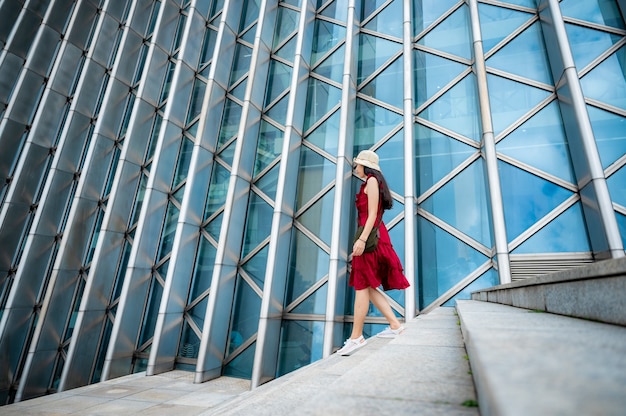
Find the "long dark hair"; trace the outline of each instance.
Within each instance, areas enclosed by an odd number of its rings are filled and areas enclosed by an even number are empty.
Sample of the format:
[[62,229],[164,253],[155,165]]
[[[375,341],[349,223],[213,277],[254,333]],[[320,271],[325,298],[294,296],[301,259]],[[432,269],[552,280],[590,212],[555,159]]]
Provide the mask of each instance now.
[[380,171],[363,166],[365,175],[368,176],[374,176],[377,180],[379,184],[380,195],[382,199],[381,204],[383,210],[387,210],[391,208],[393,204],[393,199],[384,177]]

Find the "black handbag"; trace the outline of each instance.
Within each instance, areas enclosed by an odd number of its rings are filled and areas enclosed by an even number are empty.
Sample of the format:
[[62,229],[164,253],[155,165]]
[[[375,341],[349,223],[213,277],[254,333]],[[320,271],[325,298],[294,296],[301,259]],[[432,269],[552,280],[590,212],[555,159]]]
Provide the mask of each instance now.
[[[365,247],[364,252],[367,253],[374,251],[377,247],[379,238],[379,230],[377,226],[374,226],[371,231],[365,243]],[[354,244],[359,239],[363,231],[364,226],[358,226],[356,232],[354,239]]]

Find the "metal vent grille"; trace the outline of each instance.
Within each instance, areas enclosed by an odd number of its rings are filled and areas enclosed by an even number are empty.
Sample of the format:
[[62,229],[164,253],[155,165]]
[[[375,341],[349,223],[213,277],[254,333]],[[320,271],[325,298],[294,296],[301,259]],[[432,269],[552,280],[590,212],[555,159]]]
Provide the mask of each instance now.
[[529,278],[579,267],[595,262],[591,252],[584,253],[553,253],[541,255],[533,254],[511,254],[510,259],[511,277],[513,281],[521,280]]

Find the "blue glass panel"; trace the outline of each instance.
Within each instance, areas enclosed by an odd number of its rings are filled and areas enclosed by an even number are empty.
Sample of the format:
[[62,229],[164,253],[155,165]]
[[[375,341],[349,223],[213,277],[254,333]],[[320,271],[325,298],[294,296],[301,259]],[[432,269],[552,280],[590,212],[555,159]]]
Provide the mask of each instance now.
[[622,167],[622,168],[610,176],[607,180],[608,187],[610,192],[611,198],[614,202],[626,207],[626,167]]
[[292,244],[290,256],[291,256],[288,280],[285,297],[285,307],[291,303],[308,289],[329,273],[329,255],[321,249],[311,240],[298,230],[294,228]]
[[256,26],[256,22],[254,25],[241,36],[241,39],[246,41],[251,44],[254,44],[257,29]]
[[326,311],[327,297],[327,285],[326,283],[318,289],[312,294],[309,296],[296,307],[289,313],[300,314],[314,314],[325,315]]
[[477,241],[488,247],[492,246],[490,226],[490,214],[487,202],[487,193],[484,168],[482,159],[478,159],[420,205],[423,208]]
[[293,63],[294,60],[298,37],[294,36],[284,45],[277,51],[276,50],[276,55],[288,61]]
[[357,82],[359,84],[377,70],[381,66],[402,49],[402,45],[397,43],[373,36],[365,34],[359,34],[359,52]]
[[340,117],[340,112],[338,109],[318,127],[305,138],[307,140],[331,154],[337,154],[338,149],[338,145]]
[[[224,367],[224,375],[244,379],[251,379],[256,346],[256,342],[247,348]],[[234,345],[241,341],[237,340],[239,339],[231,338],[230,342]]]
[[245,257],[249,252],[255,248],[265,239],[269,236],[271,229],[273,212],[273,208],[268,204],[254,192],[250,192],[250,196],[246,221],[246,227],[242,250],[242,257]]
[[255,177],[276,159],[282,152],[284,133],[277,128],[263,120],[262,119],[261,123],[254,169],[254,177]]
[[360,92],[365,95],[373,97],[379,100],[401,109],[403,105],[403,70],[402,59],[399,58],[367,84],[361,88]]
[[523,6],[531,8],[536,8],[536,0],[503,0],[502,2],[516,5]]
[[485,53],[492,49],[492,48],[524,23],[534,16],[526,13],[506,8],[480,3],[478,5],[480,19],[481,31],[483,44],[483,48]]
[[588,113],[592,126],[593,131],[602,162],[603,167],[605,169],[621,157],[626,154],[626,118],[617,115],[592,106],[587,106]]
[[196,324],[198,328],[203,329],[206,314],[206,310],[208,303],[208,294],[190,310],[189,310],[187,314],[192,321]]
[[202,104],[206,87],[206,83],[201,80],[197,78],[194,80],[190,102],[185,124],[188,124],[195,118],[199,115],[202,108]]
[[247,274],[252,278],[259,288],[263,289],[267,262],[268,250],[268,245],[267,245],[262,249],[243,265],[242,267]]
[[419,44],[455,55],[468,59],[472,59],[472,52],[470,26],[469,12],[465,4],[438,25],[425,36],[418,41]]
[[147,306],[143,318],[143,323],[140,336],[136,347],[143,345],[153,337],[162,295],[163,291],[163,287],[159,283],[157,279],[153,276],[149,296],[147,302]]
[[267,116],[271,118],[275,121],[284,126],[286,122],[286,118],[288,110],[289,102],[289,94],[287,94],[269,109],[266,113]]
[[479,143],[481,134],[479,125],[480,121],[479,107],[475,74],[471,74],[467,76],[423,111],[418,116],[447,128]]
[[404,195],[404,131],[400,130],[393,136],[382,146],[376,152],[380,159],[379,164],[387,182],[387,187],[400,195]]
[[357,98],[355,116],[356,118],[355,123],[354,142],[355,150],[371,147],[387,135],[395,128],[403,122],[403,118],[400,114],[393,112],[361,99]]
[[402,38],[403,10],[403,0],[394,0],[365,25],[365,28],[377,32],[398,38]]
[[222,149],[219,153],[220,158],[225,161],[228,165],[232,167],[236,146],[237,141],[233,140],[228,146]]
[[258,5],[259,1],[255,0],[245,0],[245,4],[241,8],[241,2],[240,5],[241,9],[243,9],[238,32],[240,33],[241,31],[249,26],[258,18],[260,10]]
[[205,228],[206,231],[217,241],[219,241],[220,234],[223,217],[223,213],[220,213],[217,217],[210,222]]
[[330,246],[332,222],[332,215],[328,214],[333,212],[334,198],[335,193],[333,188],[328,192],[319,200],[298,217],[298,220],[310,231],[321,239],[325,243]]
[[172,188],[175,188],[182,182],[187,178],[188,171],[194,144],[194,143],[185,136],[181,140],[181,146],[179,152],[177,164],[175,174],[173,179]]
[[504,208],[507,237],[510,242],[528,228],[542,218],[573,194],[573,193],[554,184],[504,162],[499,161],[499,169]]
[[420,124],[414,124],[414,134],[416,157],[416,194],[420,195],[429,189],[471,155],[479,150]]
[[360,20],[364,20],[370,17],[370,15],[376,11],[380,7],[384,4],[386,0],[369,0],[361,2],[361,7]]
[[232,89],[229,93],[240,100],[240,101],[244,101],[247,84],[248,79],[247,78],[243,80],[236,86],[236,87]]
[[[257,332],[261,305],[261,299],[253,289],[238,275],[233,308],[233,316],[231,320],[231,339],[236,338],[241,338],[246,341]],[[232,353],[239,345],[232,343],[229,346],[228,354]]]
[[329,22],[321,20],[316,20],[315,22],[311,60],[311,65],[315,65],[321,57],[325,55],[339,43],[345,39],[346,30],[345,27],[333,24]]
[[297,197],[296,210],[298,210],[323,188],[335,179],[336,169],[336,165],[332,162],[304,146],[301,151],[300,160],[300,165],[298,178]]
[[477,268],[489,259],[474,249],[424,218],[418,217],[417,225],[418,245],[418,254],[417,261],[419,285],[415,285],[420,289],[417,294],[420,309],[426,307],[466,277]]
[[281,376],[309,364],[322,358],[322,354],[324,331],[324,322],[285,320],[282,323],[281,338],[279,352],[279,360],[277,373],[277,377]]
[[587,0],[583,1],[575,0],[562,0],[560,4],[562,15],[590,22],[622,29],[624,29],[624,23],[616,1],[598,0]]
[[205,36],[200,56],[199,64],[199,68],[209,63],[212,58],[214,51],[215,44],[217,36],[217,32],[209,28],[207,28],[205,32]]
[[341,90],[330,85],[313,78],[309,78],[307,100],[306,111],[304,125],[304,131],[308,131],[311,126],[320,119],[341,101]]
[[449,307],[448,306],[452,307],[456,306],[456,300],[469,299],[471,298],[471,293],[482,289],[492,287],[500,284],[498,275],[496,271],[492,269],[490,269],[469,285],[467,286],[452,298],[441,306]]
[[626,248],[626,216],[621,214],[618,212],[616,212],[616,216],[618,224],[619,229],[621,234],[623,244]]
[[189,295],[188,304],[195,299],[209,288],[211,284],[216,254],[216,248],[205,238],[201,236],[198,251],[196,255],[195,265],[191,285],[191,291]]
[[179,215],[180,211],[172,202],[168,202],[168,204],[165,222],[161,236],[161,239],[158,252],[157,261],[159,261],[164,258],[167,254],[171,252]]
[[231,86],[249,71],[250,67],[250,63],[252,52],[250,48],[242,44],[237,43],[231,73],[229,86]]
[[237,134],[241,117],[242,109],[240,105],[231,100],[227,99],[225,105],[221,128],[219,133],[218,148],[219,148],[231,138]]
[[414,60],[414,107],[416,108],[424,104],[427,100],[440,91],[464,70],[467,68],[465,65],[421,51],[417,50],[413,54]]
[[622,109],[626,109],[626,46],[623,46],[581,79],[581,85],[585,96],[598,100]]
[[[331,18],[345,23],[347,19],[348,4],[348,0],[335,0],[335,1],[319,13],[323,16],[329,17]],[[322,4],[328,1],[318,1],[318,9]]]
[[299,17],[299,13],[291,9],[284,7],[279,7],[277,16],[276,20],[275,33],[273,42],[272,49],[276,49],[277,45],[284,41],[287,37],[297,29]]
[[566,23],[565,27],[576,66],[580,70],[587,66],[601,54],[611,47],[623,37],[621,36],[577,25]]
[[568,147],[558,104],[553,102],[515,130],[503,140],[497,144],[497,150],[501,153],[509,156],[570,182],[575,184],[575,179],[570,161]]
[[532,236],[512,252],[514,254],[545,253],[580,252],[590,252],[591,249],[585,223],[584,216],[580,202],[577,203]]
[[275,60],[270,60],[269,75],[267,83],[266,94],[264,106],[268,105],[272,102],[284,91],[290,87],[292,68],[289,66]]
[[208,219],[213,214],[222,206],[224,205],[230,178],[230,172],[219,163],[214,163],[210,186],[209,187],[209,192],[206,204],[204,219]]
[[342,82],[344,62],[344,45],[341,45],[331,56],[326,59],[319,65],[313,69],[313,72],[320,75],[332,80],[338,83]]
[[280,165],[279,163],[268,172],[262,177],[256,181],[255,185],[259,187],[263,192],[273,200],[275,199],[276,190],[278,181],[278,176]]
[[495,54],[487,60],[486,64],[491,67],[550,85],[553,85],[551,73],[539,22],[536,22],[516,37]]
[[487,77],[494,132],[497,135],[550,95],[550,92],[536,88],[497,76],[488,74]]
[[414,0],[412,9],[413,17],[412,21],[413,23],[413,35],[416,36],[430,25],[453,6],[459,2],[455,0]]
[[197,358],[200,346],[200,339],[191,328],[185,320],[178,352],[177,356],[185,358]]

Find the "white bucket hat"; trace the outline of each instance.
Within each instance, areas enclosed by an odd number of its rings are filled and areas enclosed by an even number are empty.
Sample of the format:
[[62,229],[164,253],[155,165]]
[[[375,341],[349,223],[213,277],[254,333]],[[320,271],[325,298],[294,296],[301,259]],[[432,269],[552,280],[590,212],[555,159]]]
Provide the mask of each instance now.
[[357,157],[353,159],[353,164],[359,164],[366,167],[376,170],[380,172],[381,170],[379,163],[379,159],[378,155],[374,152],[370,150],[364,150],[359,153]]

